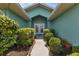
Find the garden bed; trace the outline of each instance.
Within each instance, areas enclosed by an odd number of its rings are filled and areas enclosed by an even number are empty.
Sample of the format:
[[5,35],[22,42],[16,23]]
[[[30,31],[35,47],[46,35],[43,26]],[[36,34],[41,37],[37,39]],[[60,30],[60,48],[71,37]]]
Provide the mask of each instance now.
[[15,44],[13,47],[12,47],[7,50],[9,51],[4,52],[4,54],[2,55],[7,56],[30,56],[30,54],[35,43],[35,39],[32,45],[33,46],[27,46],[29,47],[25,46],[24,47],[22,46],[17,47]]
[[13,20],[12,20],[9,18],[5,16],[1,16],[0,14],[0,55],[3,56],[22,56],[30,54],[30,52],[28,51],[32,50],[32,47],[35,40],[34,41],[35,33],[35,29],[31,28],[19,28],[19,25]]
[[45,29],[44,30],[44,40],[46,43],[47,48],[48,46],[49,51],[49,55],[52,56],[65,56],[70,54],[71,52],[72,54],[72,44],[66,40],[58,36],[57,35],[54,31],[55,30]]

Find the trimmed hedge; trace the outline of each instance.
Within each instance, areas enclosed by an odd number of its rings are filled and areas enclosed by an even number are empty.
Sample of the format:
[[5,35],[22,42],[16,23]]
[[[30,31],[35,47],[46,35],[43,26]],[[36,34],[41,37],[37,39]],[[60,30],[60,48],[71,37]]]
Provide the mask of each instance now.
[[20,28],[20,30],[19,28],[17,32],[18,36],[17,41],[17,45],[28,46],[32,45],[34,37],[35,37],[35,30],[32,28]]
[[5,16],[0,16],[0,56],[2,54],[7,50],[9,50],[7,49],[16,43],[16,32],[18,28],[18,25],[15,23],[16,22],[11,19]]
[[55,37],[51,37],[51,39],[49,41],[49,46],[53,46],[51,47],[55,46],[53,47],[57,46],[60,46],[61,44],[61,40],[59,38]]
[[49,47],[50,51],[53,55],[57,55],[60,54],[61,50],[62,52],[61,40],[60,39],[55,37],[51,37],[51,39],[49,41]]
[[44,29],[43,31],[45,36],[46,33],[48,33],[51,31],[48,29]]
[[49,41],[52,36],[53,38],[53,33],[49,32],[51,33],[46,33],[45,36],[44,41],[46,41],[46,44],[49,45]]
[[51,37],[53,37],[53,33],[52,32],[51,33],[49,29],[45,29],[43,30],[44,34],[43,38],[45,39],[42,39],[46,42],[46,46],[50,45],[48,44]]

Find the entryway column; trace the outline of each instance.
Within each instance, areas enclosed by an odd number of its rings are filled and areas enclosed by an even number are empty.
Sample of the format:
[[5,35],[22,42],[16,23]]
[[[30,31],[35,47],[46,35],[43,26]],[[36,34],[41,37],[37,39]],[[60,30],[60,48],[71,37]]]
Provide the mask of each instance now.
[[32,19],[30,17],[30,29],[32,26]]
[[47,18],[47,28],[49,28],[49,20]]

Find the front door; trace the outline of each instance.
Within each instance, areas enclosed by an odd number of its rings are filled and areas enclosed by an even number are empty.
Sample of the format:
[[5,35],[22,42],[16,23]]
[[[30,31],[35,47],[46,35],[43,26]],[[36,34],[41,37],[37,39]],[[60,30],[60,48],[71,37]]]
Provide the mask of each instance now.
[[45,24],[43,23],[35,23],[34,25],[35,31],[36,29],[37,38],[42,38],[43,34],[43,29],[45,28]]

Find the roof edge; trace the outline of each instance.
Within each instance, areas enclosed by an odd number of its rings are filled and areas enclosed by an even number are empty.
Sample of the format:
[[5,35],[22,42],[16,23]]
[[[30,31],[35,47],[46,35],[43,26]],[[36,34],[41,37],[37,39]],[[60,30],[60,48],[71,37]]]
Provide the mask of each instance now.
[[48,19],[52,20],[53,19],[54,19],[66,11],[75,4],[73,3],[61,3],[56,9],[53,13],[52,11],[52,13],[49,17]]
[[24,19],[29,19],[29,17],[28,16],[19,4],[20,3],[16,4],[18,3],[0,3],[0,9],[9,9],[15,13],[17,13],[17,15],[18,15]]
[[27,14],[22,8],[19,3],[9,3],[11,4],[9,8],[16,13],[19,13],[17,14],[25,19],[29,19],[28,15]]
[[24,9],[27,11],[28,11],[39,6],[40,7],[46,8],[47,10],[52,11],[54,9],[49,6],[43,3],[36,3],[31,5],[28,7]]

